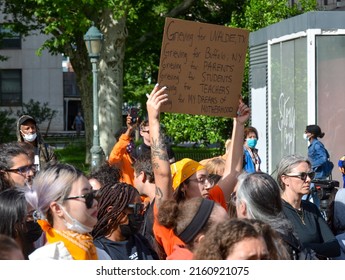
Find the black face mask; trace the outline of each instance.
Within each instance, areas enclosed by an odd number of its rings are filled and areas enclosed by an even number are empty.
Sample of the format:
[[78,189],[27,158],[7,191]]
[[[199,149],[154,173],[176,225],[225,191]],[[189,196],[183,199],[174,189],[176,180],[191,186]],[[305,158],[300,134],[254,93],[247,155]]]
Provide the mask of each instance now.
[[40,226],[37,222],[31,221],[27,221],[26,224],[26,231],[24,234],[25,240],[31,243],[32,243],[38,240],[42,234],[42,230]]
[[143,217],[142,215],[128,214],[128,218],[129,220],[128,224],[120,225],[119,226],[121,233],[124,237],[128,239],[129,237],[134,235],[138,233],[141,228],[142,223],[143,221]]

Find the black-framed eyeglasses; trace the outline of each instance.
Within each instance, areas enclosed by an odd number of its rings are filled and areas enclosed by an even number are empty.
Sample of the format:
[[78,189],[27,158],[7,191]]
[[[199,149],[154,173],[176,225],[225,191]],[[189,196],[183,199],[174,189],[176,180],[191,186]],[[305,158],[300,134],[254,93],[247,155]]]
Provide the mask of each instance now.
[[136,215],[143,215],[144,213],[144,204],[142,203],[134,203],[132,204],[128,204],[127,207],[131,209],[133,209],[133,214]]
[[308,176],[311,180],[313,180],[315,176],[315,172],[311,171],[313,172],[304,172],[292,174],[283,174],[286,176],[291,177],[295,177],[300,179],[305,182]]
[[189,181],[193,181],[204,186],[207,186],[206,182],[208,182],[210,186],[210,187],[207,188],[212,188],[214,185],[214,181],[211,177],[207,176],[209,177],[202,177],[194,179],[189,179]]
[[93,202],[93,200],[98,198],[98,190],[94,190],[90,192],[83,195],[77,196],[68,197],[63,200],[68,200],[80,198],[84,198],[85,199],[85,203],[87,208],[88,209],[92,208],[94,200]]
[[28,165],[20,167],[13,169],[7,169],[4,171],[9,172],[19,173],[21,175],[29,173],[30,171],[35,172],[36,170],[36,165],[34,164],[30,164],[32,165]]
[[143,131],[145,130],[140,131],[143,133],[148,133],[149,135],[149,130]]

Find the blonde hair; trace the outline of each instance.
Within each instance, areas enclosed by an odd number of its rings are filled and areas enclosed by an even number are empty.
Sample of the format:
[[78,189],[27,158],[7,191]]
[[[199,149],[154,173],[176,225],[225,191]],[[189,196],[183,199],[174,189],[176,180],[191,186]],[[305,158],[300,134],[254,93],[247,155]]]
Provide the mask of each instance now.
[[216,174],[222,176],[224,172],[225,164],[226,160],[221,157],[214,157],[216,158],[212,158],[206,162],[205,166],[209,174]]
[[228,153],[230,149],[230,146],[232,141],[230,138],[226,140],[225,145],[225,154],[229,154]]
[[84,174],[79,170],[70,164],[60,163],[56,163],[58,164],[49,165],[44,169],[39,172],[35,177],[33,181],[32,188],[25,193],[26,198],[29,204],[34,208],[36,212],[37,218],[42,219],[47,219],[49,223],[53,226],[53,222],[50,211],[50,203],[54,201],[62,202],[69,194],[72,188],[72,184],[80,178]]

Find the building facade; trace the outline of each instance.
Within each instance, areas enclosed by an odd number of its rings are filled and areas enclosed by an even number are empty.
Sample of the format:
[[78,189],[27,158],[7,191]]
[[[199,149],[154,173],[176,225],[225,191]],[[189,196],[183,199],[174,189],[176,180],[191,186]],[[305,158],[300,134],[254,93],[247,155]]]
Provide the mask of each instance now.
[[[3,39],[1,43],[0,55],[6,59],[0,62],[0,110],[12,110],[15,118],[17,110],[20,110],[23,103],[27,103],[32,100],[41,104],[47,103],[48,107],[58,112],[50,123],[49,132],[58,132],[71,130],[71,128],[74,118],[81,109],[80,95],[76,83],[75,74],[68,61],[63,55],[52,55],[45,49],[41,55],[37,55],[37,51],[47,39],[47,36],[37,33],[24,38],[19,35]],[[6,33],[10,30],[5,30],[1,24],[3,18],[0,14],[0,33]],[[48,125],[48,120],[40,125],[40,129],[44,132]]]

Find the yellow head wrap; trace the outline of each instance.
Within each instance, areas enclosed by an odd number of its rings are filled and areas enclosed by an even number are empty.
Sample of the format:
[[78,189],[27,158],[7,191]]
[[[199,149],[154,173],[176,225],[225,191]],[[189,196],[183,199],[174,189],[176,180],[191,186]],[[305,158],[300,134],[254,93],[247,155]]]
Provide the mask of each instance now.
[[204,166],[197,162],[193,160],[188,158],[185,158],[181,160],[174,163],[170,165],[172,176],[173,188],[175,189],[183,182],[188,178],[198,171],[205,168]]

